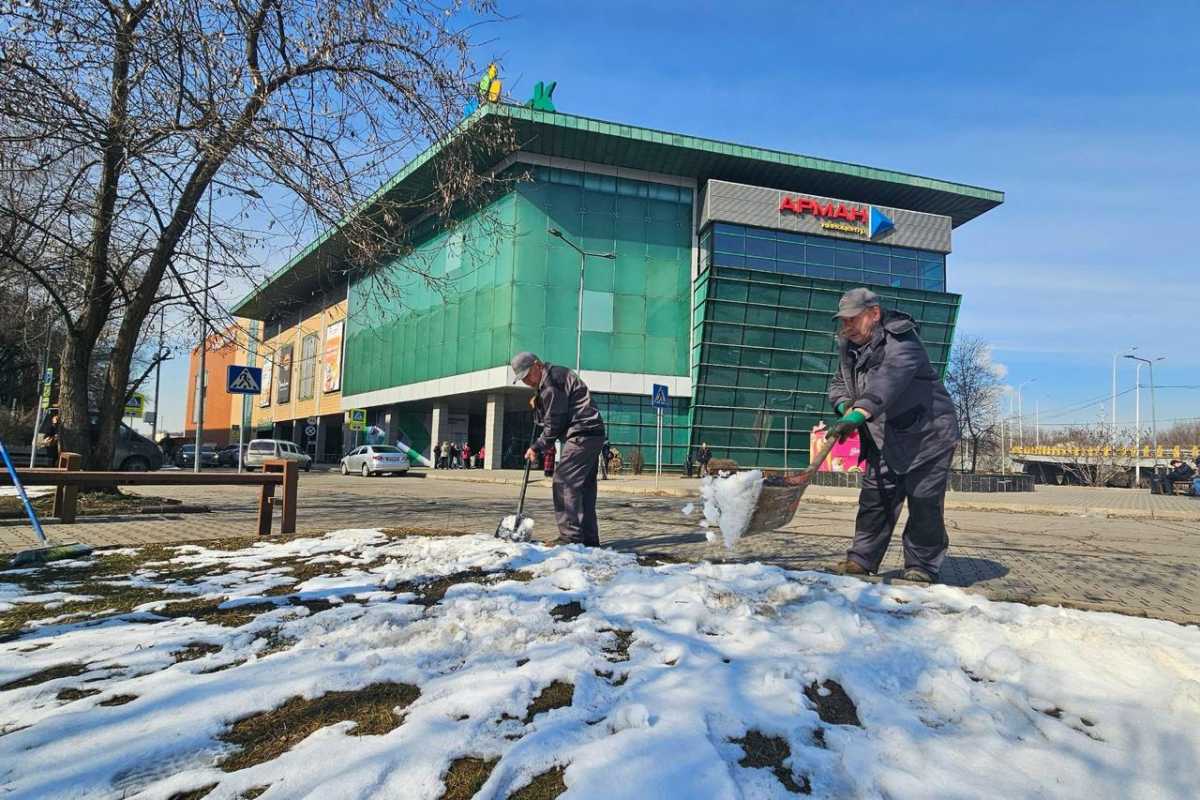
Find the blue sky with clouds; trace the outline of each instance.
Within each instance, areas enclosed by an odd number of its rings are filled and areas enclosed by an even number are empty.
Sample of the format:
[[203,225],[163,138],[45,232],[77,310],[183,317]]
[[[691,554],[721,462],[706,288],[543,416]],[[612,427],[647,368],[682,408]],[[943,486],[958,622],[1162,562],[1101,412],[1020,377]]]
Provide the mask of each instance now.
[[[1142,353],[1168,357],[1154,371],[1158,385],[1200,387],[1200,246],[1194,244],[1200,211],[1194,192],[1200,180],[1200,3],[800,2],[606,2],[530,2],[502,4],[509,21],[484,27],[480,57],[501,59],[506,93],[526,98],[537,80],[558,80],[555,103],[566,112],[904,171],[1003,190],[1006,204],[956,230],[948,277],[950,290],[965,295],[958,330],[990,341],[1013,383],[1036,379],[1023,393],[1027,414],[1038,398],[1046,421],[1094,420],[1109,389],[1112,353],[1137,344]],[[1200,417],[1200,388],[1159,391],[1159,418]],[[1119,374],[1122,390],[1134,386],[1132,361]],[[1132,392],[1119,403],[1120,416],[1133,420]]]

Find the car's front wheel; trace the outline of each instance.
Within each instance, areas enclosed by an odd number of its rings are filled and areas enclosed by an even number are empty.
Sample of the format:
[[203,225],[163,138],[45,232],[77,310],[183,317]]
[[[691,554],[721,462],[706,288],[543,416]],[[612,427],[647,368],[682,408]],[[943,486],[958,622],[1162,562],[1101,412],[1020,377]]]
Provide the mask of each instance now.
[[341,461],[341,467],[340,471],[343,476],[347,476],[349,474],[349,470],[345,461]]
[[124,460],[120,466],[120,471],[135,472],[142,472],[149,471],[150,467],[149,461],[145,458],[140,456],[132,456]]
[[304,464],[304,471],[306,472],[310,472],[311,470],[312,463],[313,462],[309,461]]
[[361,468],[360,473],[362,477],[370,477],[371,473],[366,463],[364,463]]

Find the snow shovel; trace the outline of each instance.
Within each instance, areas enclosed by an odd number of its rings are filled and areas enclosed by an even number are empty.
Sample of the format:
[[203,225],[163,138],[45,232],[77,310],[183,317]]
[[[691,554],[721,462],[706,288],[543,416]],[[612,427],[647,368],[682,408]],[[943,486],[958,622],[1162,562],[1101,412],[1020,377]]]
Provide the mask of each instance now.
[[14,467],[7,449],[2,441],[0,441],[0,454],[32,525],[41,543],[41,547],[18,552],[11,559],[10,566],[17,567],[83,556],[92,552],[92,548],[78,543],[70,543],[59,545],[52,545],[45,533]]
[[764,481],[755,509],[744,535],[776,530],[788,524],[795,515],[800,501],[809,483],[831,451],[837,440],[831,436],[826,439],[808,468],[797,477],[800,482],[796,484],[786,484],[782,478],[774,478]]
[[[519,535],[523,520],[530,519],[522,514],[529,480],[530,471],[532,462],[525,458],[525,465],[518,506],[511,528],[505,525],[506,518],[499,523],[495,533],[495,538],[514,539]],[[530,447],[537,430],[536,417],[531,435]]]

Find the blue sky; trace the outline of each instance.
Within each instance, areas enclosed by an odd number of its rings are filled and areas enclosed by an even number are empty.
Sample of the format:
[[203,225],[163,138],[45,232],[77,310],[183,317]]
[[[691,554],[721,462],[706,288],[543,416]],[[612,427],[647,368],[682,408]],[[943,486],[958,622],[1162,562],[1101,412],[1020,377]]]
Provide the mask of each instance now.
[[[958,332],[987,339],[1014,383],[1037,379],[1023,392],[1027,414],[1039,398],[1044,421],[1094,421],[1109,390],[1112,353],[1138,344],[1141,354],[1168,357],[1155,370],[1156,384],[1197,388],[1160,390],[1157,405],[1159,418],[1200,417],[1200,248],[1192,244],[1200,209],[1192,190],[1200,184],[1200,3],[786,2],[504,3],[511,20],[484,28],[480,58],[499,57],[506,91],[524,99],[538,80],[558,80],[554,103],[566,112],[904,171],[1003,190],[1006,204],[955,231],[948,288],[964,295]],[[1119,403],[1120,417],[1133,420],[1133,394]],[[1119,376],[1122,390],[1134,386],[1132,361]]]

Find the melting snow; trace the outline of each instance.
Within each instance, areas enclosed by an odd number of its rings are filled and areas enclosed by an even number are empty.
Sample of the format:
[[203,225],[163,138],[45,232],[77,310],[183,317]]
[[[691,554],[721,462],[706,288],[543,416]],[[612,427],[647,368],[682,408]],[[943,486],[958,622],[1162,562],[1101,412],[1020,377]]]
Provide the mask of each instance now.
[[700,488],[704,515],[707,541],[715,544],[718,540],[718,536],[711,526],[718,525],[721,532],[720,539],[727,549],[732,549],[748,527],[763,486],[763,476],[761,470],[751,470],[717,477],[706,476],[702,479]]
[[517,524],[517,515],[508,515],[502,519],[498,533],[500,537],[513,541],[526,542],[531,540],[534,527],[534,519],[527,517],[523,517],[519,526]]
[[[790,797],[771,770],[739,766],[745,755],[735,742],[752,730],[788,743],[792,775],[809,780],[815,798],[1040,797],[1193,798],[1200,781],[1200,630],[1152,620],[994,602],[948,587],[895,587],[762,565],[671,564],[650,568],[617,551],[508,542],[487,536],[388,539],[377,531],[351,530],[229,553],[182,547],[174,563],[214,570],[198,584],[160,580],[163,590],[278,604],[239,629],[182,618],[156,622],[146,613],[37,628],[0,645],[0,686],[60,664],[86,664],[87,673],[0,692],[0,782],[5,798],[85,797],[160,800],[216,782],[208,800],[232,800],[251,788],[270,785],[262,800],[314,797],[436,799],[451,761],[466,756],[500,760],[475,798],[502,800],[548,769],[562,765],[569,799]],[[421,690],[398,727],[383,735],[356,736],[351,722],[323,728],[272,761],[227,774],[213,766],[230,748],[216,739],[236,719],[278,706],[291,697],[358,689],[380,681],[408,682]],[[289,587],[301,598],[346,601],[315,612],[264,592],[284,574],[271,560],[289,557],[328,565],[328,573]],[[837,682],[856,706],[861,726],[823,722],[815,705],[827,680]],[[399,587],[448,575],[496,572],[494,579],[454,585],[428,609]],[[574,685],[572,703],[523,721],[532,699],[556,680]],[[171,653],[195,641],[220,646],[222,650],[177,664]],[[53,699],[62,689],[100,688],[101,694],[68,702]],[[561,622],[550,609],[579,602],[583,614]],[[262,637],[272,631],[292,646],[267,654]],[[137,699],[115,708],[98,703],[120,693]],[[503,579],[518,569],[530,580]]]

